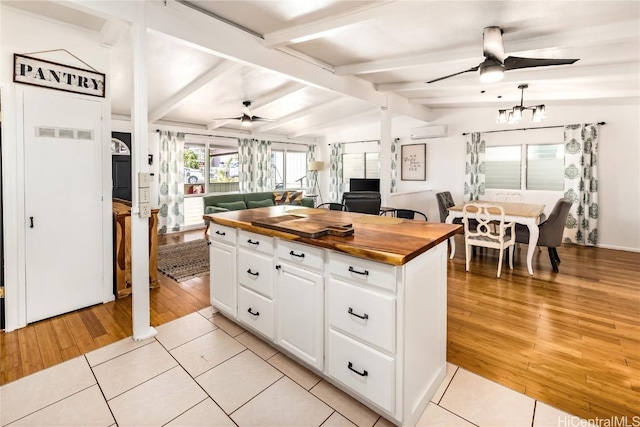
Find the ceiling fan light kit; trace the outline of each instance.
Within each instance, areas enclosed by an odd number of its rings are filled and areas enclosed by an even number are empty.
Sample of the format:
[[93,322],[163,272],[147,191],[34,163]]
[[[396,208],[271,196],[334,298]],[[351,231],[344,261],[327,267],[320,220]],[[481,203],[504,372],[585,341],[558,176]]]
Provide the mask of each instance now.
[[520,105],[515,106],[510,110],[500,109],[498,114],[497,123],[517,124],[523,117],[524,110],[532,110],[532,122],[541,122],[546,116],[546,108],[544,104],[534,106],[526,107],[523,104],[523,97],[524,89],[528,88],[528,84],[522,84],[517,87],[521,90],[521,100]]
[[489,58],[479,65],[479,73],[481,82],[486,83],[491,83],[496,82],[502,80],[504,73],[504,67],[497,59]]

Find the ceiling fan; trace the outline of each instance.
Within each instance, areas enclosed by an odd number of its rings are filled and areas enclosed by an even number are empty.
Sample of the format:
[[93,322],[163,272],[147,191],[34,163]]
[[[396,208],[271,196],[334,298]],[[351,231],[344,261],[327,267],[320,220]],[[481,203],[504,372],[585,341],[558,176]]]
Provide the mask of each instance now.
[[432,83],[465,73],[470,72],[479,71],[481,82],[488,83],[498,81],[502,79],[504,71],[526,68],[559,65],[566,65],[574,63],[580,59],[565,59],[527,58],[511,56],[504,58],[504,49],[501,28],[496,26],[484,27],[483,40],[483,47],[485,60],[477,66],[470,68],[466,70],[431,80],[425,83]]
[[250,128],[254,121],[272,122],[276,119],[270,119],[257,116],[253,115],[252,114],[249,108],[251,105],[251,101],[243,101],[242,115],[238,117],[222,118],[215,118],[212,120],[240,120],[242,128]]

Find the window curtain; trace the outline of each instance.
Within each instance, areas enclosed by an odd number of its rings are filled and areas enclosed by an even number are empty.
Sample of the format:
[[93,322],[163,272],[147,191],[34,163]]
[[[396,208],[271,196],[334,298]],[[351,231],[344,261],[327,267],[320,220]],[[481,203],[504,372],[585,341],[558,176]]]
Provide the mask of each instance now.
[[485,183],[486,179],[485,172],[485,142],[480,132],[474,132],[467,135],[466,146],[465,180],[464,187],[464,195],[466,199],[468,195],[468,201],[479,200],[479,196],[485,195]]
[[[306,181],[307,185],[305,190],[307,194],[316,194],[315,190],[317,187],[317,177],[318,171],[311,171],[307,170]],[[307,145],[307,151],[306,156],[307,166],[310,162],[315,161],[315,145]]]
[[330,201],[332,202],[341,203],[343,190],[343,163],[342,156],[344,149],[344,143],[337,143],[331,145],[330,166]]
[[184,151],[184,134],[166,131],[160,131],[159,158],[159,198],[158,231],[161,235],[171,231],[180,231],[184,223],[184,159],[183,155]]
[[598,225],[598,184],[597,161],[599,125],[595,124],[575,124],[565,126],[564,133],[565,155],[564,159],[565,171],[565,190],[564,197],[573,202],[569,212],[563,236],[565,242],[594,247],[597,243]]
[[240,140],[238,157],[239,161],[239,189],[240,193],[269,191],[273,189],[273,185],[271,181],[271,141],[258,140],[245,138]]
[[397,193],[397,177],[398,173],[397,169],[398,159],[398,150],[399,138],[395,138],[392,142],[390,148],[391,154],[391,158],[390,173],[391,177],[390,193]]

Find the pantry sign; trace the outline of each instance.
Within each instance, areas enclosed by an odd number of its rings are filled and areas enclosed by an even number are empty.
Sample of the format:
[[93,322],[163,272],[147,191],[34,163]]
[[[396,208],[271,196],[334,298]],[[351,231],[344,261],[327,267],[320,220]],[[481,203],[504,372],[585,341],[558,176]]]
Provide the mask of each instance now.
[[99,97],[105,97],[105,74],[90,70],[83,69],[18,54],[14,54],[14,82],[44,87],[59,90]]

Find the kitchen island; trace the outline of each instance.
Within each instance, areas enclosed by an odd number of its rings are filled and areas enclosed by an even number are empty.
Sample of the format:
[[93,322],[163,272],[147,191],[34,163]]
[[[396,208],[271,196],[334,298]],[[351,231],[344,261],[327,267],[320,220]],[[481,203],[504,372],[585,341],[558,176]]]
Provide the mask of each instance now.
[[293,206],[277,206],[204,215],[210,221],[211,303],[218,310],[398,425],[415,425],[446,373],[447,239],[455,234],[461,226]]

